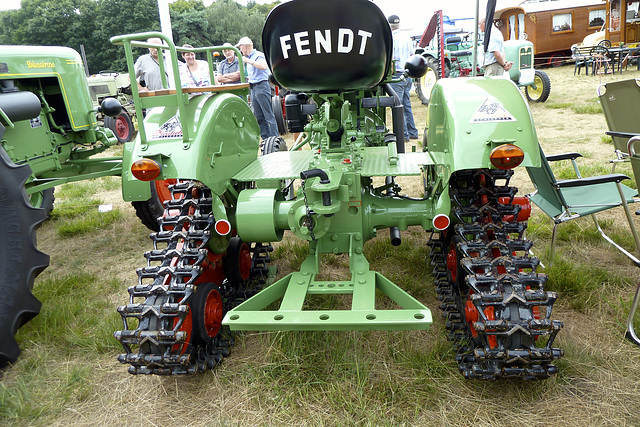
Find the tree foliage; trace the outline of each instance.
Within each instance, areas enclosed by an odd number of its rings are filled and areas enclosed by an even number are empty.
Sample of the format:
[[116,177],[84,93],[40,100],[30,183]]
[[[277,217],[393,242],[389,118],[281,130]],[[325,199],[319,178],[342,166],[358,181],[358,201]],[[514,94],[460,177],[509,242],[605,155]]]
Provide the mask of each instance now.
[[[160,26],[157,0],[22,0],[20,9],[0,12],[0,44],[59,46],[67,46],[79,51],[84,47],[89,68],[93,74],[101,70],[125,71],[126,63],[122,47],[112,45],[109,40],[116,35],[155,31],[160,31]],[[202,0],[176,0],[170,7],[174,43],[179,46],[186,43],[196,46],[220,45],[226,42],[234,44],[243,36],[251,37],[257,50],[262,48],[261,34],[267,14],[279,1],[268,4],[260,4],[250,1],[245,7],[232,0],[217,0],[206,9]]]

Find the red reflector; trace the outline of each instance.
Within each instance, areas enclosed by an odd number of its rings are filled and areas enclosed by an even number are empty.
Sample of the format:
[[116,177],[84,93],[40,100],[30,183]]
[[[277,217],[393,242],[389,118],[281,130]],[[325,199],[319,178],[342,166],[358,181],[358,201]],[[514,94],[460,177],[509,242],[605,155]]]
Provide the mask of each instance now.
[[450,220],[448,216],[444,214],[439,214],[434,217],[433,221],[433,225],[436,229],[441,231],[444,230],[449,227],[450,223]]
[[215,226],[214,225],[215,230],[219,235],[224,236],[230,233],[231,231],[231,225],[229,221],[224,219],[216,221]]
[[142,181],[151,181],[155,179],[160,175],[161,169],[160,164],[153,160],[144,158],[138,160],[131,165],[131,171],[134,177]]
[[521,148],[511,144],[504,144],[493,149],[490,155],[490,160],[493,166],[500,169],[509,169],[514,168],[521,164],[524,159],[524,153]]

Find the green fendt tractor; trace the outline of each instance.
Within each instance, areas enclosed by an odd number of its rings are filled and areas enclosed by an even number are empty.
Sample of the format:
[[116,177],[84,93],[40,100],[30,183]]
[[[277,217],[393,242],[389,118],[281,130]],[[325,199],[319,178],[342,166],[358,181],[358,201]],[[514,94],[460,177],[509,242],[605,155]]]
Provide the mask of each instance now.
[[[19,350],[14,338],[16,330],[40,311],[40,304],[31,293],[34,277],[48,265],[48,258],[35,249],[33,230],[53,209],[54,187],[64,183],[111,175],[121,175],[121,157],[90,158],[118,142],[112,132],[96,125],[96,108],[92,103],[82,62],[79,54],[72,49],[60,47],[0,46],[0,211],[3,217],[3,235],[0,241],[0,288],[2,299],[0,306],[0,366],[16,360]],[[101,105],[101,112],[109,116],[117,116],[121,110],[119,102],[111,98]]]
[[[145,253],[146,265],[137,270],[137,281],[128,288],[129,302],[117,308],[124,325],[114,335],[125,350],[118,358],[135,374],[183,374],[201,372],[218,364],[229,353],[235,330],[313,331],[318,330],[426,330],[432,322],[430,310],[395,283],[371,269],[362,251],[366,242],[387,228],[394,244],[401,244],[401,231],[413,226],[424,228],[437,292],[446,318],[449,337],[457,342],[459,368],[467,378],[545,378],[557,372],[554,362],[563,353],[552,344],[563,323],[550,318],[556,294],[544,290],[546,276],[535,272],[540,262],[530,254],[531,242],[524,237],[530,205],[509,182],[515,167],[540,166],[540,150],[529,109],[517,86],[508,79],[476,78],[440,79],[432,91],[422,152],[404,152],[402,104],[389,85],[394,81],[391,30],[381,10],[367,0],[295,0],[275,6],[267,18],[261,41],[275,83],[291,92],[285,99],[288,130],[303,133],[303,139],[288,151],[280,136],[261,141],[257,122],[245,100],[250,85],[181,88],[178,78],[162,90],[140,94],[132,87],[138,117],[143,107],[148,112],[135,140],[123,146],[123,195],[126,201],[145,204],[158,180],[171,183],[151,250]],[[308,242],[308,254],[300,269],[260,289],[258,282],[268,271],[269,243],[282,240],[284,234]],[[223,47],[178,49],[158,32],[113,37],[112,42],[123,47],[131,73],[135,48],[161,47],[177,77],[177,51],[188,50],[210,55]],[[349,280],[322,280],[324,254],[343,254],[349,259]],[[420,55],[407,61],[405,76],[419,77],[427,67]],[[409,197],[399,184],[413,178],[422,190],[418,197]],[[322,298],[340,294],[350,301],[331,310]],[[164,38],[165,47],[144,42],[151,36]],[[387,110],[391,109],[392,129],[386,124]]]
[[[424,57],[428,65],[427,74],[415,80],[416,94],[424,105],[428,105],[432,88],[438,79],[445,78],[467,77],[473,75],[473,34],[469,33],[445,36],[443,30],[443,16],[441,11],[436,11],[418,43],[416,53]],[[532,42],[525,40],[506,40],[504,44],[506,60],[514,63],[508,74],[510,79],[517,85],[524,88],[525,95],[530,102],[545,102],[550,95],[551,85],[549,77],[544,71],[534,69],[534,51]],[[480,67],[476,67],[476,73],[480,76],[483,72]],[[497,28],[493,27],[493,31],[501,31]],[[483,55],[480,47],[478,55]]]

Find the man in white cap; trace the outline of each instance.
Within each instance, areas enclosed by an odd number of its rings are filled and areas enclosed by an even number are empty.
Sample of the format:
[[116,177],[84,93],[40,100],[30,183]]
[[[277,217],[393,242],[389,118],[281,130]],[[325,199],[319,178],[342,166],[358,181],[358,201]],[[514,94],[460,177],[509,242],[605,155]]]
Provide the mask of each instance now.
[[240,79],[239,62],[230,43],[226,43],[222,46],[228,48],[223,50],[223,52],[225,59],[218,64],[217,73],[217,81],[223,85],[240,83]]
[[[156,90],[163,89],[160,70],[158,49],[154,48],[149,48],[149,53],[141,56],[137,59],[134,65],[135,72],[135,76],[138,81],[137,85],[140,92],[152,91]],[[147,42],[152,44],[161,45],[163,44],[162,39],[155,37],[147,39]],[[165,75],[167,76],[168,65],[166,59],[162,56],[164,60]],[[171,81],[167,78],[168,87],[172,87]],[[143,82],[144,86],[140,84]]]
[[[393,43],[393,58],[395,65],[395,77],[400,77],[403,73],[405,64],[408,59],[414,52],[413,43],[409,36],[405,33],[399,32],[400,20],[397,15],[392,15],[387,18],[392,31]],[[398,96],[399,96],[404,108],[404,136],[405,140],[414,139],[418,139],[419,133],[415,125],[410,98],[410,93],[413,82],[412,78],[406,77],[404,80],[397,83],[390,84]]]
[[279,135],[277,125],[272,107],[271,96],[271,88],[268,79],[269,75],[267,62],[263,53],[254,49],[252,40],[247,37],[242,37],[237,44],[238,47],[243,55],[242,59],[247,67],[247,74],[250,87],[251,104],[252,108],[260,127],[261,137],[263,140],[269,137]]

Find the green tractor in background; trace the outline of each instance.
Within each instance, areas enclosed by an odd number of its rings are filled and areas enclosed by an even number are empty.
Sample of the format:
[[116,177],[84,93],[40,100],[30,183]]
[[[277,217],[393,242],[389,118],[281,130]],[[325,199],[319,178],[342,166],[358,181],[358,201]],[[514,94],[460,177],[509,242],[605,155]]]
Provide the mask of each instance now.
[[[531,242],[524,237],[530,204],[509,183],[515,167],[540,167],[540,150],[529,109],[517,87],[509,79],[465,78],[439,80],[431,92],[423,150],[405,152],[402,104],[389,84],[401,78],[422,76],[427,69],[424,59],[417,55],[408,60],[404,77],[393,77],[391,31],[383,13],[367,0],[293,0],[274,7],[263,28],[264,53],[276,84],[291,92],[285,98],[287,129],[304,135],[291,150],[282,150],[284,140],[278,137],[260,141],[258,123],[244,99],[249,84],[187,88],[164,81],[165,90],[143,93],[132,87],[136,110],[147,109],[147,115],[135,140],[123,145],[123,198],[136,204],[148,201],[155,182],[169,182],[167,199],[143,267],[137,270],[138,279],[128,288],[128,302],[118,308],[123,324],[114,335],[125,351],[117,358],[134,374],[191,374],[215,367],[229,354],[236,330],[314,331],[427,329],[432,323],[431,311],[397,284],[371,269],[362,251],[366,242],[387,229],[393,244],[402,244],[402,231],[414,226],[424,229],[436,288],[447,322],[448,337],[457,342],[457,362],[466,378],[545,378],[558,372],[554,361],[564,353],[552,344],[563,323],[550,318],[556,293],[544,291],[546,276],[536,272],[539,262],[530,252]],[[162,48],[177,76],[177,52],[185,50],[204,53],[212,68],[212,53],[223,48],[177,48],[158,32],[113,37],[112,43],[123,46],[130,73],[133,69],[134,48]],[[308,253],[299,270],[272,281],[268,242],[279,242],[286,235],[308,242]],[[326,280],[325,254],[343,255],[348,260],[350,279]],[[417,196],[402,189],[400,183],[413,178],[421,189]],[[153,36],[164,38],[165,46],[151,45],[144,41]],[[326,304],[336,294],[346,300],[341,304]],[[392,128],[385,122],[391,109]]]
[[[441,11],[436,11],[418,43],[415,53],[424,56],[429,66],[428,71],[423,77],[415,79],[416,94],[424,105],[428,105],[432,88],[438,79],[445,78],[467,77],[473,75],[473,34],[466,34],[445,35],[443,28],[443,16]],[[526,40],[506,40],[504,44],[506,60],[515,63],[509,72],[509,78],[517,85],[524,88],[525,95],[530,102],[545,102],[550,95],[551,83],[548,75],[543,70],[534,70],[534,61],[533,44]],[[476,75],[482,75],[481,67],[476,67]],[[500,31],[495,27],[493,31]]]
[[113,117],[105,116],[99,109],[98,114],[98,119],[104,127],[111,129],[120,143],[128,142],[132,140],[136,133],[137,120],[131,94],[131,84],[128,73],[119,73],[112,71],[100,71],[100,74],[92,75],[87,78],[90,92],[94,107],[99,107],[106,98],[114,98],[118,100],[122,106],[122,110],[117,116]]
[[[3,217],[3,236],[0,245],[0,287],[3,297],[0,306],[0,366],[16,360],[19,350],[14,338],[17,329],[40,312],[40,303],[31,293],[34,279],[48,264],[48,257],[37,251],[35,244],[34,228],[53,210],[54,187],[61,184],[105,176],[120,176],[122,157],[93,157],[119,142],[111,131],[98,126],[96,116],[98,108],[93,105],[80,55],[68,47],[0,46],[0,211]],[[108,97],[99,108],[100,113],[108,117],[117,117],[121,112],[121,104],[116,100]]]

